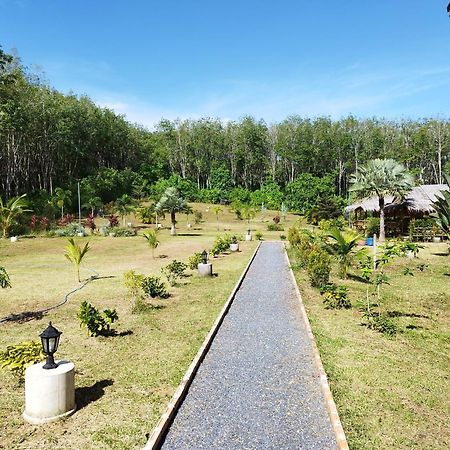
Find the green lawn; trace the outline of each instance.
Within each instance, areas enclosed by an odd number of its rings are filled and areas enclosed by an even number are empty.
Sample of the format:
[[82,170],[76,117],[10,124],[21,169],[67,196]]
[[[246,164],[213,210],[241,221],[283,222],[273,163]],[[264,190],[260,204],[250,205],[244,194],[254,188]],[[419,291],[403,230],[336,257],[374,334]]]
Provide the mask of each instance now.
[[[121,449],[142,448],[186,370],[255,249],[257,242],[241,242],[241,252],[223,255],[213,260],[213,269],[217,276],[211,279],[198,278],[194,271],[179,287],[170,289],[172,297],[155,303],[162,307],[145,314],[131,314],[122,278],[124,272],[131,269],[144,274],[159,274],[160,268],[174,259],[184,261],[195,252],[211,247],[217,233],[245,233],[246,223],[235,219],[226,206],[219,218],[219,231],[217,230],[216,217],[206,205],[194,203],[193,208],[203,211],[204,222],[187,229],[186,215],[177,215],[179,236],[171,237],[167,229],[159,231],[160,243],[154,256],[167,256],[153,258],[145,240],[140,236],[127,238],[89,237],[92,249],[86,256],[85,267],[93,268],[106,278],[95,280],[69,298],[69,303],[37,320],[0,324],[0,348],[26,340],[37,339],[50,320],[63,332],[57,358],[67,358],[75,363],[78,411],[65,421],[44,426],[32,426],[24,422],[21,416],[24,405],[24,389],[9,372],[0,369],[0,449],[36,449],[48,446],[57,449]],[[0,260],[10,274],[13,289],[0,289],[0,316],[40,309],[60,302],[64,294],[78,285],[75,270],[63,257],[66,239],[38,237],[33,239],[22,239],[15,243],[0,241]],[[120,336],[92,338],[79,325],[76,314],[83,299],[102,309],[116,308],[119,315],[117,330]],[[251,228],[260,231],[268,238],[279,238],[280,232],[266,232],[267,225],[276,212],[267,212],[263,219],[259,215],[252,221]],[[288,216],[287,227],[296,221],[296,216]],[[82,269],[81,278],[90,276],[91,272]]]
[[[296,269],[295,273],[330,384],[351,449],[450,449],[449,407],[450,389],[449,375],[450,361],[449,329],[450,321],[450,257],[441,255],[446,252],[446,244],[427,244],[425,249],[420,251],[418,259],[398,258],[387,270],[391,284],[383,287],[381,309],[390,314],[401,331],[392,339],[361,325],[361,314],[357,306],[357,301],[365,298],[365,285],[358,281],[338,279],[335,272],[332,281],[348,286],[353,305],[350,310],[325,310],[318,290],[310,288],[305,271]],[[401,274],[406,266],[414,272],[414,276]],[[422,272],[417,268],[421,264],[428,264],[427,268]],[[291,262],[295,262],[295,255],[290,251]]]

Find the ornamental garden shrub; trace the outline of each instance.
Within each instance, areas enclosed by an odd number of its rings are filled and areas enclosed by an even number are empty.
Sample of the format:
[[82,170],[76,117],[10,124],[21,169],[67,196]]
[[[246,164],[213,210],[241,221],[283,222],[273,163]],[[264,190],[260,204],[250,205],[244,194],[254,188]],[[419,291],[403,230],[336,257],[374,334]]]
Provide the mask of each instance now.
[[277,223],[272,223],[274,224],[268,224],[267,226],[267,230],[270,231],[284,231],[284,227],[281,225]]
[[77,315],[80,322],[80,326],[86,327],[90,336],[107,336],[112,334],[111,329],[111,324],[118,320],[118,315],[115,309],[105,309],[102,313],[95,307],[84,300],[80,305],[80,309]]
[[29,366],[39,362],[45,359],[45,356],[42,351],[42,344],[36,341],[27,341],[19,344],[7,346],[6,350],[0,352],[0,365],[2,368],[6,368],[10,370],[22,380],[26,369]]
[[161,271],[165,276],[169,282],[170,286],[174,286],[178,283],[179,279],[185,276],[185,272],[188,266],[184,263],[173,259],[173,261],[161,269]]
[[156,276],[148,276],[143,278],[142,285],[142,289],[145,295],[149,297],[154,298],[158,297],[164,299],[168,298],[170,295],[165,284],[160,277]]
[[191,270],[196,270],[198,266],[202,261],[202,253],[200,252],[196,252],[191,256],[189,257],[187,265]]
[[348,288],[344,286],[339,286],[334,283],[328,283],[320,287],[320,293],[324,296],[323,302],[326,306],[326,309],[337,309],[346,308],[346,309],[351,307],[351,303],[348,297]]
[[217,236],[212,248],[211,248],[210,252],[214,257],[218,255],[227,251],[228,250],[231,243],[231,237],[227,234],[221,236]]
[[328,284],[331,270],[331,258],[323,249],[317,248],[310,251],[308,255],[307,271],[311,286],[314,287],[319,287],[323,285]]

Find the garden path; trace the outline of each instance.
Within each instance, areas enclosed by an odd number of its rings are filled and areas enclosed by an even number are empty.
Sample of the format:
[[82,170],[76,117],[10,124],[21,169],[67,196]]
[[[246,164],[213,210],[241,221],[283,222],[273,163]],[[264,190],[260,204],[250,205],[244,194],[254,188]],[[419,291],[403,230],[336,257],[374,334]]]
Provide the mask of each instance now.
[[267,242],[262,244],[207,354],[198,371],[186,397],[175,417],[162,445],[162,449],[310,449],[336,449],[337,445],[320,386],[319,373],[314,361],[314,353],[301,312],[300,306],[282,243]]

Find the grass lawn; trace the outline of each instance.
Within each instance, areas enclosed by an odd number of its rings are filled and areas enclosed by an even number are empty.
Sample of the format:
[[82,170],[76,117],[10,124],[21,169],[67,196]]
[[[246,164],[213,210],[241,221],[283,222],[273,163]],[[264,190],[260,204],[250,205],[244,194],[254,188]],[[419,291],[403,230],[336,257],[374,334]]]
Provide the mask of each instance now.
[[[381,310],[389,313],[401,331],[394,337],[389,338],[362,325],[361,313],[358,309],[357,301],[365,298],[365,284],[351,280],[339,280],[334,271],[332,281],[348,287],[353,306],[348,310],[325,310],[319,291],[310,287],[305,270],[294,270],[343,425],[351,449],[450,449],[450,417],[449,413],[450,383],[449,377],[450,359],[449,331],[450,319],[450,256],[441,256],[447,249],[446,244],[427,244],[425,249],[421,250],[417,259],[399,258],[386,270],[390,284],[382,286],[382,297]],[[414,276],[401,274],[406,266],[414,272]],[[428,265],[422,273],[417,267],[421,264]],[[291,262],[295,262],[295,255],[290,251]]]
[[[159,274],[160,268],[174,259],[184,261],[195,252],[210,247],[216,235],[224,232],[245,234],[246,222],[236,220],[226,206],[219,218],[219,232],[217,228],[216,217],[204,204],[192,204],[193,208],[202,211],[205,221],[188,229],[185,215],[177,215],[179,236],[171,237],[167,228],[159,232],[160,245],[154,254],[168,257],[153,259],[146,242],[141,236],[122,238],[91,236],[80,241],[90,240],[92,249],[86,256],[85,267],[93,268],[106,278],[95,280],[69,298],[68,303],[37,320],[0,324],[0,348],[27,340],[37,339],[50,320],[63,333],[56,359],[68,359],[75,363],[78,411],[67,420],[43,426],[33,426],[24,422],[21,416],[24,405],[24,389],[9,372],[0,369],[0,449],[37,449],[49,446],[56,449],[121,449],[142,448],[186,370],[256,247],[256,242],[241,242],[241,252],[224,255],[212,260],[217,277],[210,279],[198,278],[194,272],[178,287],[170,289],[172,297],[156,302],[160,308],[141,314],[131,314],[122,278],[123,272],[132,269],[145,274]],[[61,302],[64,294],[78,285],[75,270],[63,257],[66,239],[38,237],[33,239],[22,239],[15,243],[4,241],[0,243],[0,260],[10,274],[13,289],[0,289],[0,316],[36,310]],[[119,314],[118,337],[88,337],[86,329],[80,329],[76,315],[82,300],[87,300],[100,309],[116,308]],[[262,219],[259,214],[251,223],[252,230],[260,230],[266,238],[279,238],[280,232],[266,232],[267,225],[276,213],[268,211]],[[287,216],[286,230],[296,220],[296,216]],[[91,272],[81,269],[82,278],[91,276]]]

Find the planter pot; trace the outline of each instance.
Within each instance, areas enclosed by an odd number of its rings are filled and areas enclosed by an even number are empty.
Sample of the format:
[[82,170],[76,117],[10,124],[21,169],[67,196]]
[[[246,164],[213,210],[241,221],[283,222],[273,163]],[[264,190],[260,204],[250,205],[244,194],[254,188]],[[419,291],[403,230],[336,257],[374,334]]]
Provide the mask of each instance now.
[[16,242],[18,241],[18,237],[16,236],[12,236],[10,239],[11,242]]
[[441,242],[441,238],[439,237],[433,237],[433,242],[437,243]]
[[415,257],[415,256],[413,251],[408,251],[407,253],[407,257],[410,259],[414,259]]
[[251,234],[246,234],[245,236],[245,240],[248,241],[252,241],[252,234],[250,233]]
[[204,264],[205,263],[199,263],[198,266],[198,272],[199,276],[204,277],[208,277],[212,276],[212,263],[208,263]]
[[234,243],[236,244],[231,243],[230,246],[230,251],[234,252],[239,251],[239,243]]
[[84,232],[78,232],[77,235],[79,237],[84,237],[85,236]]

